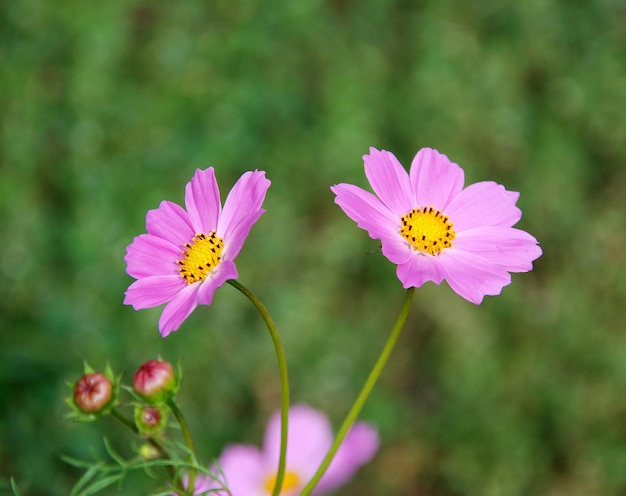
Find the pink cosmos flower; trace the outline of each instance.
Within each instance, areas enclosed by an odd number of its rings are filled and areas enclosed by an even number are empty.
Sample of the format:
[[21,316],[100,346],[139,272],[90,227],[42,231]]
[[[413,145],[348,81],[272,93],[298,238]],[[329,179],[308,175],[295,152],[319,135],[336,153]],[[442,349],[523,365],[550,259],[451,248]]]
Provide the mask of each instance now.
[[222,209],[219,190],[213,167],[203,170],[198,169],[190,182],[186,185],[185,198],[186,210],[174,202],[162,201],[158,208],[148,212],[146,218],[147,234],[141,234],[128,246],[125,258],[128,274],[137,279],[126,291],[124,303],[132,305],[135,310],[148,308],[167,303],[162,313],[159,323],[160,332],[164,337],[176,330],[198,305],[210,305],[216,289],[230,279],[236,279],[238,275],[234,262],[253,224],[257,221],[264,211],[261,207],[270,184],[263,171],[250,171],[243,174],[230,191]]
[[[305,405],[295,405],[290,408],[289,413],[288,448],[286,458],[286,469],[281,496],[296,496],[312,477],[326,454],[333,440],[333,434],[329,421],[324,414]],[[219,459],[219,465],[222,469],[223,479],[232,496],[270,496],[274,486],[279,455],[280,433],[280,413],[276,412],[269,421],[265,435],[263,451],[252,445],[237,444],[226,446]],[[313,494],[319,495],[334,490],[352,478],[358,468],[372,459],[378,448],[378,434],[374,428],[365,422],[356,422],[349,432]],[[207,476],[201,476],[196,481],[194,494],[199,495],[209,490],[223,487]],[[227,496],[225,491],[209,492],[217,496]]]
[[428,148],[421,149],[414,158],[408,174],[392,153],[371,148],[370,154],[364,156],[366,177],[377,196],[354,185],[341,183],[330,188],[336,195],[335,201],[358,226],[367,231],[372,238],[381,240],[383,254],[397,266],[397,275],[405,288],[422,286],[427,280],[439,284],[445,279],[454,291],[472,303],[480,304],[485,295],[498,295],[511,281],[510,272],[525,272],[532,269],[532,262],[542,254],[535,238],[526,232],[512,227],[521,219],[521,210],[515,206],[520,193],[508,191],[501,185],[489,181],[476,183],[464,188],[464,171],[438,151]]

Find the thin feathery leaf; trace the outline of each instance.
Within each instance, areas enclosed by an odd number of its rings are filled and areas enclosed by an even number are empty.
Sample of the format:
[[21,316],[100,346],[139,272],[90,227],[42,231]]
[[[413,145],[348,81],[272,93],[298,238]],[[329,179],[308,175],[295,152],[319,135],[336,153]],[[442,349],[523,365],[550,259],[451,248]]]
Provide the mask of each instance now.
[[90,466],[89,468],[78,481],[75,485],[72,491],[70,496],[76,496],[80,495],[83,488],[87,487],[91,480],[95,478],[100,471],[105,467],[103,463],[98,463]]
[[85,491],[80,493],[80,496],[90,496],[115,483],[121,481],[125,477],[125,473],[120,473],[103,478],[93,484]]
[[127,465],[127,464],[126,460],[113,449],[109,442],[105,437],[103,440],[105,447],[106,450],[110,457],[115,461],[121,466],[123,467]]
[[64,462],[68,464],[77,468],[86,469],[91,468],[89,467],[93,466],[93,462],[89,462],[87,461],[81,460],[65,455],[60,455],[60,459]]
[[22,496],[22,494],[17,486],[17,485],[14,479],[11,477],[10,481],[11,487],[13,491],[14,496]]

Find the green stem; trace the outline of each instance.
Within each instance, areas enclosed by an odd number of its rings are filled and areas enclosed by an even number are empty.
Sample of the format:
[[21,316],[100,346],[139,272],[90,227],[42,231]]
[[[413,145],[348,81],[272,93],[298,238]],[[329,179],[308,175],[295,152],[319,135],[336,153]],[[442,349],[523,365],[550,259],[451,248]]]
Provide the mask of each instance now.
[[409,288],[406,293],[404,302],[395,324],[381,353],[358,396],[337,433],[333,442],[326,456],[312,478],[303,489],[299,496],[309,496],[315,488],[325,473],[344,439],[355,421],[358,417],[364,405],[388,360],[396,344],[409,313],[415,288]]
[[[141,435],[138,429],[133,421],[122,414],[116,407],[111,410],[111,414],[139,436]],[[164,459],[168,459],[170,458],[168,454],[162,445],[158,441],[150,437],[145,439],[145,441],[158,451],[160,457]],[[175,475],[175,470],[173,466],[168,466],[167,468],[171,476],[174,477]],[[181,483],[178,488],[179,489],[184,491],[184,488]]]
[[139,433],[138,429],[132,420],[131,420],[123,415],[117,408],[112,408],[111,413],[113,416],[124,424],[136,434],[139,435]]
[[[110,413],[133,431],[133,432],[139,436],[141,436],[140,432],[136,426],[133,421],[123,415],[117,408],[113,408]],[[162,445],[156,440],[152,438],[145,438],[141,437],[158,451],[161,458],[169,458],[169,457]]]
[[190,452],[191,464],[192,465],[189,470],[189,477],[187,487],[187,493],[192,495],[194,494],[195,484],[196,470],[193,465],[195,464],[195,451],[191,434],[191,432],[184,416],[173,398],[167,399],[167,404],[174,414],[181,428],[186,446]]
[[235,280],[228,280],[227,282],[242,293],[254,304],[264,321],[268,329],[274,346],[279,368],[281,388],[281,425],[280,450],[278,467],[275,484],[272,494],[272,496],[279,496],[282,487],[285,471],[287,443],[289,399],[289,389],[287,367],[284,351],[278,332],[269,312],[262,302],[252,292]]

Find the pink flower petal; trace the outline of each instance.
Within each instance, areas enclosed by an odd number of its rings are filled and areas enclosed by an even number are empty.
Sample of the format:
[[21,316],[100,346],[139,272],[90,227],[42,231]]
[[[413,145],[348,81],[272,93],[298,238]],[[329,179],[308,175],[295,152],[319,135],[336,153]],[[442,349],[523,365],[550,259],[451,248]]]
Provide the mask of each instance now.
[[370,154],[363,157],[365,164],[365,174],[373,189],[383,203],[399,218],[416,206],[414,203],[414,196],[410,188],[409,177],[406,171],[394,155],[390,152],[384,150],[380,151],[374,148],[370,148]]
[[242,445],[236,444],[226,447],[220,457],[219,462],[224,474],[226,483],[232,496],[267,496],[264,490],[265,479],[272,475],[267,473],[264,457],[258,448],[248,445]]
[[252,227],[266,210],[260,209],[251,214],[241,218],[240,222],[224,234],[224,243],[223,258],[233,260],[239,255],[244,243],[248,236]]
[[395,264],[404,264],[408,262],[413,255],[414,251],[409,245],[407,241],[398,233],[394,233],[394,235],[381,238],[381,250],[384,256]]
[[[233,496],[267,496],[266,484],[276,476],[279,454],[280,432],[281,427],[280,412],[276,412],[269,420],[265,435],[263,451],[247,445],[233,445],[226,447],[218,460]],[[286,471],[298,478],[296,486],[288,490],[284,488],[281,493],[287,496],[295,496],[313,476],[331,444],[333,436],[329,421],[324,414],[305,405],[300,404],[290,407],[289,414],[288,445],[286,464]],[[334,489],[348,480],[360,466],[370,460],[374,455],[378,447],[378,435],[375,429],[362,422],[357,422],[349,432],[314,494]]]
[[444,211],[452,198],[462,190],[464,182],[464,173],[462,168],[449,160],[447,156],[429,148],[423,148],[418,152],[413,160],[410,170],[410,180],[415,196],[416,205],[421,207],[432,206],[440,210]]
[[200,283],[200,288],[198,294],[198,304],[205,305],[210,305],[212,301],[216,289],[222,286],[228,279],[236,279],[238,276],[235,264],[229,260],[223,260],[215,269],[214,273],[209,276],[204,281]]
[[155,276],[145,277],[136,281],[129,287],[125,293],[124,304],[128,305],[132,305],[135,310],[150,308],[160,305],[170,300],[183,290],[186,284],[182,278],[178,275],[159,275]]
[[449,216],[457,233],[470,228],[485,226],[492,226],[511,227],[521,219],[521,210],[515,206],[519,193],[507,191],[503,186],[491,181],[486,181],[473,184],[466,188],[454,198],[446,209],[444,213]]
[[167,240],[176,246],[182,247],[184,243],[189,241],[196,233],[193,229],[188,214],[182,207],[175,203],[167,201],[162,201],[158,208],[147,212],[146,219],[146,226],[148,233]]
[[[533,261],[542,254],[534,237],[511,227],[521,218],[521,211],[516,205],[519,193],[508,191],[496,182],[480,182],[463,189],[464,174],[462,169],[436,150],[422,149],[415,155],[408,178],[393,155],[373,149],[366,158],[366,174],[379,198],[353,185],[339,184],[331,188],[336,195],[335,201],[359,227],[366,230],[372,238],[381,240],[383,254],[397,266],[397,275],[405,287],[419,287],[429,280],[439,284],[444,278],[460,296],[478,304],[487,295],[499,294],[504,286],[510,283],[510,272],[531,270]],[[401,217],[414,207],[431,207],[442,211],[450,220],[457,235],[451,246],[433,257],[416,252],[400,235]],[[407,184],[414,195],[408,208],[400,208],[405,204]]]
[[246,223],[248,232],[253,222],[250,225],[250,216],[256,215],[260,209],[271,183],[265,176],[265,171],[248,171],[240,177],[231,190],[225,202],[223,210],[219,220],[219,225],[217,232],[219,236],[224,237],[232,230],[238,229],[240,223]]
[[[289,419],[287,461],[287,468],[298,473],[302,477],[307,478],[312,476],[317,469],[332,441],[333,437],[331,426],[326,416],[319,412],[305,405],[293,405],[289,411]],[[280,411],[271,417],[267,427],[264,442],[264,452],[268,463],[278,464],[280,440]]]
[[375,428],[364,422],[356,422],[348,433],[336,454],[327,471],[322,478],[314,494],[322,494],[333,490],[344,484],[353,477],[358,468],[372,459],[378,449],[379,443],[378,433]]
[[357,226],[367,231],[371,238],[375,239],[390,238],[398,234],[400,228],[401,216],[397,216],[374,195],[356,186],[349,184],[339,184],[331,187],[332,192],[336,195],[335,203],[340,206],[347,216],[357,223]]
[[182,323],[198,305],[197,299],[200,283],[187,285],[173,298],[169,302],[165,307],[159,321],[159,329],[163,337],[178,329]]
[[[245,173],[237,182],[229,194],[223,212],[220,203],[220,195],[213,167],[203,170],[197,170],[185,190],[185,202],[187,211],[175,203],[163,201],[157,209],[149,211],[146,217],[146,227],[149,234],[138,236],[128,248],[126,256],[127,272],[138,280],[129,287],[124,301],[138,309],[168,302],[161,316],[159,324],[161,334],[165,336],[177,329],[198,304],[211,304],[215,290],[229,280],[237,277],[237,271],[233,261],[239,252],[252,226],[264,211],[261,207],[271,182],[265,178],[265,172],[256,171]],[[180,276],[178,262],[183,256],[184,245],[191,242],[196,234],[208,234],[214,231],[225,241],[221,264],[204,280],[188,286]]]
[[[226,491],[215,491],[224,487],[226,485],[214,479],[212,476],[201,474],[197,474],[194,483],[194,495],[200,495],[204,496],[208,495],[213,496],[228,496]],[[218,467],[211,467],[211,473],[221,478]],[[188,489],[189,478],[187,474],[183,478],[184,487]]]
[[197,169],[195,174],[191,181],[187,184],[185,192],[185,202],[194,234],[202,233],[207,234],[216,230],[221,211],[220,194],[213,167],[209,167],[208,169],[204,170]]
[[427,281],[431,281],[436,284],[440,284],[446,273],[445,268],[440,261],[438,256],[416,252],[411,249],[413,253],[405,263],[398,264],[397,271],[398,278],[403,284],[403,288],[420,287]]
[[487,259],[477,255],[457,249],[453,248],[444,250],[438,257],[446,270],[446,280],[452,289],[462,297],[475,304],[480,304],[484,296],[500,294],[502,288],[511,282],[510,274],[498,266],[493,264]]
[[127,273],[135,278],[139,278],[157,275],[174,275],[178,273],[178,267],[175,262],[181,257],[181,251],[175,246],[162,238],[146,234],[136,236],[133,242],[127,248],[127,252],[124,258],[127,265]]
[[454,241],[454,248],[476,254],[486,259],[491,263],[501,266],[509,272],[527,272],[533,269],[532,262],[542,254],[541,248],[537,245],[537,241],[533,236],[522,230],[504,227],[480,227],[461,232]]

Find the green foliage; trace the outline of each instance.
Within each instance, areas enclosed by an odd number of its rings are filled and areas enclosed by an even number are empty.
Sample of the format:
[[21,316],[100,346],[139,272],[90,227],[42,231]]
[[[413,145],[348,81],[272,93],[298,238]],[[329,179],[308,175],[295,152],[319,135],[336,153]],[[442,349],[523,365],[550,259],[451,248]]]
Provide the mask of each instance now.
[[13,492],[14,496],[22,496],[22,493],[20,492],[18,487],[13,478],[11,478],[10,482],[11,488]]
[[[326,410],[337,425],[349,407],[385,339],[403,296],[392,265],[373,251],[378,247],[334,206],[328,186],[341,181],[365,185],[361,157],[372,146],[392,150],[406,166],[420,146],[434,146],[465,168],[468,182],[493,179],[520,193],[521,227],[539,238],[544,252],[532,273],[516,275],[502,294],[475,307],[442,286],[427,285],[416,292],[416,304],[391,363],[366,406],[364,417],[380,427],[383,443],[378,455],[341,494],[457,495],[618,495],[626,493],[626,337],[624,330],[626,291],[626,217],[623,210],[626,187],[626,42],[622,1],[468,1],[302,0],[271,5],[257,1],[170,2],[130,0],[99,2],[15,0],[0,3],[0,277],[0,477],[14,478],[24,495],[67,495],[84,474],[58,457],[104,459],[103,434],[126,461],[132,458],[131,437],[109,417],[90,424],[66,422],[64,381],[80,377],[82,361],[109,363],[128,378],[142,362],[159,354],[169,361],[182,360],[186,380],[177,398],[187,415],[201,459],[207,466],[227,442],[260,442],[264,424],[279,403],[278,375],[269,336],[252,306],[228,285],[217,291],[212,307],[200,307],[177,332],[163,340],[157,332],[158,309],[135,312],[121,303],[131,278],[124,273],[124,249],[144,228],[144,215],[164,199],[183,202],[183,188],[197,167],[215,166],[223,194],[246,169],[264,169],[272,183],[262,216],[237,261],[241,281],[257,293],[271,311],[284,341],[295,400]],[[145,494],[145,479],[129,476],[123,494]],[[114,483],[100,493],[120,494]]]
[[[112,485],[117,485],[122,493],[124,488],[123,481],[133,471],[143,471],[153,479],[168,480],[163,475],[162,470],[169,468],[185,471],[194,468],[198,473],[216,477],[207,468],[199,465],[195,461],[191,463],[173,459],[145,459],[141,457],[137,457],[127,460],[114,450],[105,438],[104,445],[108,456],[113,462],[98,459],[91,461],[84,461],[65,456],[61,457],[66,463],[85,471],[71,491],[70,496],[90,496],[96,494],[101,494],[103,490]],[[151,496],[172,495],[172,486],[164,486],[150,492]],[[185,446],[172,442],[169,448],[174,448],[183,453],[188,454]],[[206,494],[216,491],[212,490]]]

